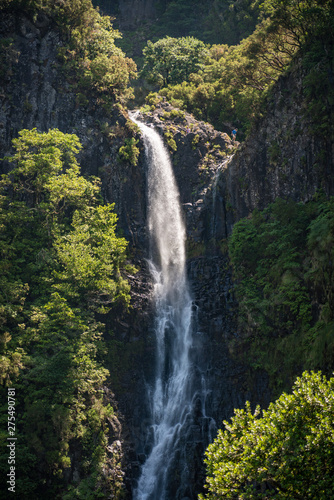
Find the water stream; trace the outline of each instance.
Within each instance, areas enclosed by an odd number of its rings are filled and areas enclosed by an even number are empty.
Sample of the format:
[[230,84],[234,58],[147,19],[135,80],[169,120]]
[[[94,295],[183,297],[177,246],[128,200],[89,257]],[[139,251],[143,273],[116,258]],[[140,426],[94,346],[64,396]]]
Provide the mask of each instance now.
[[[137,487],[134,492],[133,500],[176,500],[176,492],[171,498],[170,487],[171,475],[175,475],[175,462],[180,460],[180,447],[194,421],[193,414],[196,401],[200,401],[200,413],[205,419],[205,379],[200,382],[203,386],[194,391],[194,369],[191,359],[191,351],[193,347],[193,305],[186,276],[185,263],[185,243],[186,233],[181,211],[178,189],[175,181],[169,154],[160,136],[153,128],[138,121],[138,115],[133,113],[131,118],[139,127],[143,135],[148,171],[148,226],[150,238],[150,268],[153,279],[156,310],[155,327],[156,355],[155,382],[149,393],[152,427],[149,431],[153,434],[151,451],[143,465]],[[187,463],[182,458],[182,464],[177,464],[180,489],[188,479],[189,473]]]

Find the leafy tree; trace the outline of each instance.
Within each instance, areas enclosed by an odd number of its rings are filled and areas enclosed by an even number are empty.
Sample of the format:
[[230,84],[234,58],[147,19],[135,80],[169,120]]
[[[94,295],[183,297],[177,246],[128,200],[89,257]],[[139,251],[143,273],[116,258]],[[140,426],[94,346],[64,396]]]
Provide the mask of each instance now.
[[147,46],[143,51],[144,57],[144,63],[142,73],[150,82],[158,84],[160,87],[168,85],[171,83],[180,83],[189,78],[190,74],[198,70],[206,52],[206,47],[204,43],[192,37],[172,38],[167,36],[155,43],[148,41]]
[[264,16],[268,16],[270,20],[270,31],[274,33],[282,30],[286,30],[286,32],[296,44],[300,47],[307,41],[316,36],[327,36],[329,33],[331,20],[333,15],[333,5],[331,0],[265,0],[261,6],[262,11]]
[[34,16],[42,11],[56,22],[63,36],[63,44],[58,50],[59,57],[63,62],[63,68],[67,78],[80,96],[93,99],[109,108],[116,101],[124,102],[133,95],[132,90],[129,86],[130,80],[136,77],[136,66],[133,60],[126,57],[120,48],[115,45],[115,40],[121,38],[119,31],[112,26],[112,19],[108,16],[102,16],[93,6],[91,0],[64,0],[57,2],[53,0],[7,0],[1,8],[22,11]]
[[118,156],[120,160],[125,162],[128,161],[131,165],[136,166],[138,162],[138,158],[140,153],[140,151],[137,145],[139,141],[133,137],[129,139],[125,139],[124,144],[124,145],[120,147]]
[[78,21],[74,22],[71,16],[67,15],[67,9],[57,12],[58,16],[65,20],[62,24],[69,35],[69,40],[67,45],[60,49],[60,54],[65,64],[66,71],[70,75],[74,73],[78,90],[84,93],[92,92],[100,102],[109,105],[116,101],[124,101],[132,96],[132,91],[129,87],[129,80],[136,77],[136,65],[132,59],[126,58],[122,50],[115,45],[115,40],[121,37],[119,31],[113,28],[111,18],[107,16],[102,16],[93,8],[90,0],[89,7],[76,13]]
[[[263,3],[235,2],[231,3],[228,9],[224,1],[220,6],[216,1],[213,8],[217,10],[215,15],[219,22],[230,12],[237,13],[239,8],[241,17],[249,18],[247,12],[253,9],[260,14],[260,21],[252,32],[236,46],[213,45],[205,51],[199,65],[191,69],[191,73],[186,77],[182,75],[183,81],[170,78],[171,67],[164,73],[159,71],[159,66],[155,67],[155,72],[147,73],[153,81],[161,86],[160,94],[166,96],[171,103],[192,113],[198,118],[210,121],[216,128],[226,130],[226,126],[238,125],[240,130],[247,133],[256,119],[261,113],[271,88],[281,74],[287,71],[298,52],[303,56],[303,64],[306,69],[305,76],[305,114],[311,117],[314,131],[330,133],[333,114],[333,64],[334,48],[332,27],[334,16],[333,3],[328,1],[304,2],[297,0],[290,2],[283,0],[269,0]],[[170,54],[173,48],[168,48]]]
[[[197,117],[201,119],[207,119],[219,129],[223,123],[235,123],[242,124],[244,130],[249,130],[254,118],[259,115],[262,105],[271,87],[282,72],[286,70],[298,48],[295,43],[291,45],[290,40],[283,31],[271,33],[269,20],[265,20],[250,36],[240,42],[238,46],[213,45],[206,53],[201,66],[195,74],[190,75],[189,82],[176,85],[171,84],[159,92],[170,100],[181,100],[183,106]],[[196,98],[201,95],[201,102]]]
[[[117,303],[126,307],[129,301],[129,286],[126,281],[126,241],[116,235],[117,218],[113,211],[113,205],[100,205],[99,182],[93,178],[89,180],[81,177],[76,157],[82,146],[76,136],[55,130],[43,134],[34,129],[21,131],[18,138],[13,141],[15,152],[9,159],[14,168],[1,180],[0,231],[0,267],[1,273],[0,312],[0,379],[6,385],[14,385],[20,395],[18,406],[17,494],[26,498],[50,498],[68,490],[72,498],[98,497],[112,491],[116,498],[120,491],[118,456],[112,456],[107,449],[109,424],[113,411],[105,397],[102,388],[109,374],[103,366],[104,346],[102,338],[103,325],[96,320],[95,313],[105,314]],[[80,468],[81,481],[77,486],[78,494],[71,490],[71,467]],[[116,473],[115,482],[111,485],[103,472],[107,464],[113,462]],[[0,460],[2,475],[6,479],[7,462]],[[0,433],[0,440],[6,440],[6,436]]]
[[58,237],[55,242],[57,257],[62,266],[60,271],[54,272],[58,282],[54,287],[63,291],[64,295],[70,297],[84,297],[88,308],[92,309],[104,314],[110,310],[111,305],[117,301],[121,301],[124,305],[129,303],[129,286],[122,276],[121,268],[125,260],[127,243],[124,238],[117,238],[115,233],[117,217],[113,211],[114,205],[107,205],[74,212],[72,223],[73,230],[68,234]]
[[[3,242],[2,247],[4,263],[8,275],[14,275],[24,283],[28,281],[38,282],[39,286],[32,288],[30,293],[44,293],[44,284],[49,287],[50,272],[54,258],[53,244],[56,234],[68,231],[71,218],[75,209],[96,204],[99,190],[99,181],[95,179],[87,180],[79,175],[79,166],[75,157],[81,146],[77,137],[70,134],[64,134],[57,130],[52,130],[47,133],[40,133],[35,129],[21,131],[18,138],[13,141],[16,152],[8,159],[14,166],[10,174],[3,176],[2,183],[3,193],[8,193],[3,197],[2,204]],[[8,242],[17,242],[14,246]]]
[[270,404],[268,410],[263,410],[261,415],[259,406],[252,414],[250,403],[246,404],[246,410],[236,410],[230,422],[224,422],[224,430],[220,430],[216,439],[208,448],[206,454],[207,473],[206,486],[208,494],[199,496],[200,499],[232,498],[245,499],[312,499],[326,500],[334,496],[334,428],[332,415],[334,410],[334,378],[326,379],[321,373],[306,372],[296,380],[291,394],[284,393],[274,402]]

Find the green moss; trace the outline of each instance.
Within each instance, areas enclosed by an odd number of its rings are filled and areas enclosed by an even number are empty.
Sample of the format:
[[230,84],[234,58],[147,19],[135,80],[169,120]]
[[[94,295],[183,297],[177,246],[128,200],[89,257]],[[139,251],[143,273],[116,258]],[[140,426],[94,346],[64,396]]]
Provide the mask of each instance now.
[[138,164],[138,160],[140,152],[139,148],[137,146],[139,140],[132,137],[132,138],[129,139],[125,139],[124,144],[119,150],[118,157],[119,160],[123,162],[128,162],[132,165],[135,166]]
[[192,142],[192,149],[194,150],[196,149],[199,142],[200,138],[198,134],[196,134],[193,139]]
[[206,246],[204,242],[201,241],[197,242],[192,239],[188,238],[186,242],[186,254],[188,259],[200,257],[205,255],[206,250]]
[[170,127],[168,127],[168,129],[164,131],[164,136],[165,138],[170,151],[175,152],[177,151],[177,146],[174,137],[174,133],[172,128]]

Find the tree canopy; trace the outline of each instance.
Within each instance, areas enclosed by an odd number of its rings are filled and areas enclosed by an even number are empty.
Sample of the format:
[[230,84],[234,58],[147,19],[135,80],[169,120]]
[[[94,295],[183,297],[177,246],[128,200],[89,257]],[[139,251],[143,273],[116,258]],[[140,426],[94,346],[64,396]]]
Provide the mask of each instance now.
[[133,95],[132,90],[129,86],[131,80],[136,78],[136,65],[132,59],[126,57],[122,50],[114,42],[121,37],[120,32],[114,28],[111,17],[102,15],[93,6],[91,0],[64,0],[57,2],[53,0],[6,0],[0,6],[0,10],[7,9],[24,13],[34,18],[42,12],[55,22],[62,35],[62,46],[59,47],[58,54],[63,66],[65,76],[79,96],[81,103],[86,103],[91,98],[108,107],[118,101],[124,102]]
[[[103,365],[104,345],[102,338],[103,326],[96,318],[96,313],[105,315],[115,304],[127,306],[129,302],[129,286],[126,280],[127,267],[126,260],[126,240],[116,235],[117,217],[113,211],[113,205],[101,205],[99,179],[93,178],[87,179],[81,176],[76,156],[81,147],[77,136],[54,130],[41,134],[35,129],[21,131],[13,143],[15,151],[8,159],[13,167],[9,174],[3,175],[1,184],[0,229],[0,339],[1,381],[6,386],[15,386],[20,396],[17,409],[20,415],[17,424],[17,493],[24,498],[48,498],[68,489],[65,471],[69,472],[75,456],[80,455],[80,481],[68,498],[85,498],[89,495],[97,495],[106,488],[117,496],[121,485],[117,455],[111,456],[107,448],[108,421],[113,418],[113,410],[104,394],[102,387],[109,374]],[[115,460],[114,477],[105,478],[103,468],[110,459]],[[7,459],[0,461],[2,476],[6,479]],[[2,429],[0,439],[6,442],[6,433]]]
[[334,496],[334,378],[327,379],[321,373],[305,372],[296,381],[290,394],[284,393],[274,402],[270,404],[268,409],[261,412],[258,406],[253,414],[249,402],[244,410],[236,410],[230,422],[224,422],[224,429],[219,431],[216,439],[208,448],[206,453],[207,475],[206,483],[207,494],[198,496],[201,500],[218,498],[259,499],[292,499],[326,500]]
[[144,63],[142,73],[150,82],[155,83],[162,87],[171,84],[175,84],[187,81],[191,73],[197,72],[201,66],[206,50],[206,45],[202,42],[192,37],[173,38],[168,36],[159,40],[155,44],[148,40],[147,47],[143,50],[144,58]]

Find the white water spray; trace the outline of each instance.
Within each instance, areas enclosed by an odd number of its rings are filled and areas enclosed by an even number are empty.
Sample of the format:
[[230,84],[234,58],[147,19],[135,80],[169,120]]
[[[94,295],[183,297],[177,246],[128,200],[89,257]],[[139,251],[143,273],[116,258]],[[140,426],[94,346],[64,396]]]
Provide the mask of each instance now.
[[181,213],[178,190],[175,181],[169,155],[159,134],[152,128],[139,122],[134,114],[131,118],[142,131],[148,163],[148,219],[151,249],[150,269],[155,283],[156,318],[156,365],[155,384],[151,394],[151,410],[153,425],[153,446],[151,452],[143,466],[137,488],[134,493],[134,500],[166,500],[169,467],[173,464],[180,435],[189,421],[192,407],[191,374],[191,366],[189,357],[192,340],[192,302],[188,288],[185,270],[185,229]]

